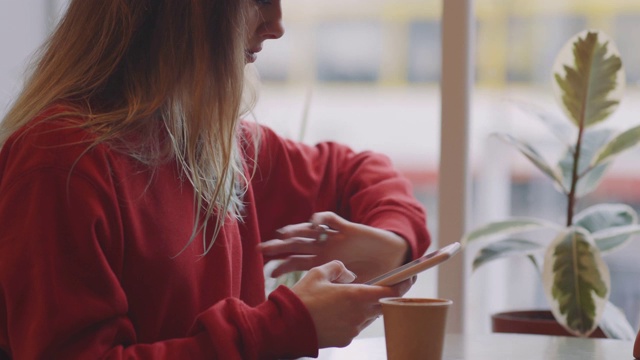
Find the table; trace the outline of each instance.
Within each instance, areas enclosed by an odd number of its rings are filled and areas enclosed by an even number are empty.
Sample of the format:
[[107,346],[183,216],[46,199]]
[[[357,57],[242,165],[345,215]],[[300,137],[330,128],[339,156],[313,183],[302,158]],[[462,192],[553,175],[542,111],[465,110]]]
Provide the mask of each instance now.
[[[633,341],[626,341],[607,339],[590,339],[556,336],[514,334],[492,334],[472,335],[446,334],[443,360],[610,360],[633,360]],[[318,359],[323,360],[386,360],[384,337],[358,338],[345,348],[330,348],[321,350]]]

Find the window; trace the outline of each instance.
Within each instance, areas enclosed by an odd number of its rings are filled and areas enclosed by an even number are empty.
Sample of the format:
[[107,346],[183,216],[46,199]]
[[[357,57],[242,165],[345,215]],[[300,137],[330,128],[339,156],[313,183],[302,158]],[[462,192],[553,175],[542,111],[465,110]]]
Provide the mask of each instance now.
[[613,21],[613,33],[611,34],[617,44],[622,57],[623,63],[632,65],[625,67],[627,78],[627,82],[633,86],[637,86],[640,81],[640,66],[635,65],[640,63],[640,48],[638,45],[637,37],[640,32],[640,14],[636,13],[623,13],[616,15]]
[[319,24],[316,31],[317,46],[316,50],[317,68],[317,78],[321,81],[374,82],[379,78],[380,62],[382,51],[382,28],[380,23],[373,21],[361,21],[351,22],[336,21]]
[[441,39],[440,22],[433,20],[420,20],[418,21],[412,21],[410,25],[408,57],[408,80],[411,82],[428,82],[437,83],[440,79],[441,68],[440,64],[441,58]]

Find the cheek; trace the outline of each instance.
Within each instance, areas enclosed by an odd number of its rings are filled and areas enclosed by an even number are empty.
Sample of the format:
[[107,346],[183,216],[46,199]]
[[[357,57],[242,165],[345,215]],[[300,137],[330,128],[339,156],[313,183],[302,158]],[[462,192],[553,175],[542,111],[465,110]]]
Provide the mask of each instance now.
[[261,17],[260,11],[256,9],[251,9],[248,13],[245,19],[245,24],[247,31],[247,35],[250,39],[255,33],[259,25]]

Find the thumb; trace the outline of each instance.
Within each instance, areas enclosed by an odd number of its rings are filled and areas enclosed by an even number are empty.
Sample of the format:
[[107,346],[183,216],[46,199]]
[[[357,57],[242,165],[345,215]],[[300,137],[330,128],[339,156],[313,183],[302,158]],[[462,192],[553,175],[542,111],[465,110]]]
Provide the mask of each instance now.
[[310,221],[313,226],[317,226],[321,224],[326,225],[330,228],[339,231],[349,222],[336,214],[332,212],[318,212],[320,213],[315,213],[311,216]]
[[346,268],[342,261],[334,260],[325,264],[320,267],[324,276],[328,280],[332,283],[336,283],[345,284],[351,283],[355,280],[357,276],[352,272]]

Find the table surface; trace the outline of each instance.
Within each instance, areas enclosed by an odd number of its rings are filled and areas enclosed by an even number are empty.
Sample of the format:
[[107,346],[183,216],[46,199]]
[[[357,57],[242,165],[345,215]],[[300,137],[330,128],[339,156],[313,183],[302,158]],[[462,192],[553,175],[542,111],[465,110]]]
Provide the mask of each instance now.
[[[633,342],[608,339],[589,339],[555,336],[512,334],[494,334],[472,335],[446,334],[443,360],[599,360],[633,360]],[[386,360],[384,337],[355,339],[350,345],[344,348],[330,348],[321,350],[318,359],[323,360]]]

